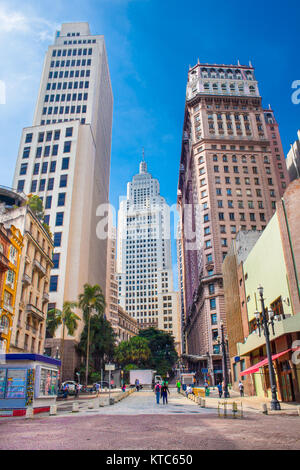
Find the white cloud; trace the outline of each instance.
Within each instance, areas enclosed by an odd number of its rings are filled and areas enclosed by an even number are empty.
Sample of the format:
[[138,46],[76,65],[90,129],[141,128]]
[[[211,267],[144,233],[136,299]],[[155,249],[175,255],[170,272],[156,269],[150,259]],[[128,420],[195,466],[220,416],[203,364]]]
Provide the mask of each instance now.
[[41,41],[48,41],[53,39],[54,33],[57,26],[55,23],[51,22],[44,18],[24,13],[20,11],[13,10],[6,5],[2,3],[0,6],[0,19],[1,29],[0,34],[17,33],[26,34],[26,35],[30,34],[31,38],[37,39]]

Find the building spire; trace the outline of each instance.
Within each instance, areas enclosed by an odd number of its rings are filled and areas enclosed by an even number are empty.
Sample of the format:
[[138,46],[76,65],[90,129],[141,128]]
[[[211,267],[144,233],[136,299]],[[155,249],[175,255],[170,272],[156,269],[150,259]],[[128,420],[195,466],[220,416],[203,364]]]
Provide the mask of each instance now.
[[142,163],[141,161],[140,166],[139,173],[142,174],[147,173],[147,163],[145,161],[145,151],[143,146],[142,153]]

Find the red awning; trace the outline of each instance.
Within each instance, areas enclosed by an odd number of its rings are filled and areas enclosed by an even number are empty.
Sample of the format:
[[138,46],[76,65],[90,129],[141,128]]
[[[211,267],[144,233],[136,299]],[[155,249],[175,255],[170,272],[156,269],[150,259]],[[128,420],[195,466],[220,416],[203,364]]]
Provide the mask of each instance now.
[[[268,364],[268,360],[266,357],[265,359],[252,366],[245,370],[241,372],[240,371],[240,376],[242,376],[257,372],[262,367]],[[293,350],[291,348],[289,349],[276,354],[272,355],[272,361],[273,361],[287,353]]]

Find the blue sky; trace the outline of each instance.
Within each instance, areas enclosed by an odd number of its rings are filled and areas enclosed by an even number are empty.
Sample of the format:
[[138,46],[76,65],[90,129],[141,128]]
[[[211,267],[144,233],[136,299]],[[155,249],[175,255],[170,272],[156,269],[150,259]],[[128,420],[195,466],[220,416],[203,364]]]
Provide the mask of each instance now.
[[117,207],[119,195],[126,193],[126,183],[137,171],[143,147],[150,172],[160,180],[162,194],[170,205],[176,202],[177,183],[188,66],[198,62],[236,64],[239,59],[242,64],[248,64],[250,59],[255,68],[264,105],[271,104],[279,123],[285,154],[295,139],[299,124],[300,106],[292,103],[292,82],[300,79],[299,50],[300,43],[299,24],[300,5],[298,1],[256,0],[251,2],[187,0],[80,0],[0,1],[0,79],[6,83],[7,100],[5,105],[0,105],[0,184],[11,185],[22,127],[31,126],[45,51],[53,39],[55,30],[62,22],[79,21],[89,21],[92,33],[105,35],[114,97],[114,112],[111,177],[111,202]]

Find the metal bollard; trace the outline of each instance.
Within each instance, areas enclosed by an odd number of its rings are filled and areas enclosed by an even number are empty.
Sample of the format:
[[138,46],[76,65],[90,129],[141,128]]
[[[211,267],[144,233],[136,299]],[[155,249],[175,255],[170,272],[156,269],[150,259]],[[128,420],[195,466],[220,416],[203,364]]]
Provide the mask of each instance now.
[[298,415],[300,416],[300,406],[297,406]]
[[50,408],[50,416],[53,416],[57,414],[57,405],[55,404],[56,405],[51,405]]
[[267,415],[268,413],[267,404],[266,403],[262,403],[262,413]]
[[91,400],[88,404],[88,409],[93,409],[94,407],[94,405],[92,401]]
[[33,409],[32,407],[28,407],[26,410],[26,419],[33,419],[34,416]]
[[206,404],[205,399],[202,399],[201,407],[204,408],[205,408]]
[[76,402],[74,403],[73,403],[72,407],[72,411],[73,413],[78,412],[79,412],[79,404],[80,403]]

